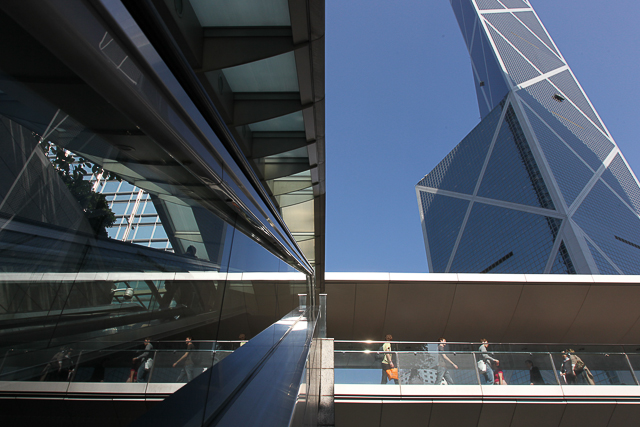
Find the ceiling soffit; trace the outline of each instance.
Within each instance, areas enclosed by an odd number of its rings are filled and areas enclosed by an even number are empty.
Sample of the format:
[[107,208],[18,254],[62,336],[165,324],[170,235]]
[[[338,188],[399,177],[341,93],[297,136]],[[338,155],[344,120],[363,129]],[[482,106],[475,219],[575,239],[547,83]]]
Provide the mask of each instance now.
[[[231,132],[232,136],[265,188],[272,202],[280,212],[292,235],[308,249],[303,251],[316,270],[319,289],[323,288],[325,211],[324,94],[324,2],[319,0],[301,2],[293,0],[184,0],[178,3],[171,0],[152,0],[153,5]],[[306,203],[309,207],[293,209],[306,212],[303,217],[287,221],[284,210]]]

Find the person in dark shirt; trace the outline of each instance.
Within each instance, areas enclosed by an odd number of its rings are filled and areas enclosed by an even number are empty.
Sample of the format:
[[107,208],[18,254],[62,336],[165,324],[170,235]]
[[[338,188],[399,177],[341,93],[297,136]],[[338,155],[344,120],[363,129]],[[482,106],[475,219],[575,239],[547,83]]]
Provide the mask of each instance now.
[[137,374],[137,382],[141,383],[146,381],[148,370],[145,366],[147,360],[153,358],[151,353],[153,349],[153,345],[151,344],[150,337],[146,337],[144,341],[145,348],[143,353],[133,358],[133,362],[140,361],[140,363]]
[[[480,373],[483,374],[487,384],[494,384],[494,373],[492,367],[492,362],[499,362],[499,360],[494,358],[490,356],[487,350],[489,344],[487,339],[483,338],[480,345],[479,350],[481,358],[478,362],[478,368]],[[484,370],[480,368],[484,366]]]
[[187,351],[183,354],[181,358],[176,361],[172,366],[175,367],[184,360],[184,364],[176,381],[177,382],[183,382],[186,376],[187,382],[190,382],[193,378],[193,367],[194,365],[192,353],[195,348],[192,342],[192,337],[188,336],[185,340],[187,347]]
[[540,372],[539,368],[535,367],[532,361],[530,360],[526,360],[525,363],[530,373],[530,384],[533,385],[545,385],[545,383]]
[[454,383],[449,371],[447,368],[447,362],[456,369],[459,367],[448,357],[446,353],[448,349],[445,338],[440,338],[437,354],[438,362],[437,373],[437,377],[435,383],[436,385],[440,385],[444,377],[448,385],[453,385]]

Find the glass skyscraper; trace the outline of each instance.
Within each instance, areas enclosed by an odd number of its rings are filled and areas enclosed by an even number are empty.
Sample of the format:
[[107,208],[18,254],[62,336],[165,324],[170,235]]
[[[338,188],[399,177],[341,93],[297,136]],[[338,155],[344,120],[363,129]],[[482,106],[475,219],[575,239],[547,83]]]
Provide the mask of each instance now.
[[416,185],[417,194],[430,272],[598,274],[640,274],[640,189],[637,179],[566,62],[527,0],[450,0],[470,55],[482,121],[441,162]]

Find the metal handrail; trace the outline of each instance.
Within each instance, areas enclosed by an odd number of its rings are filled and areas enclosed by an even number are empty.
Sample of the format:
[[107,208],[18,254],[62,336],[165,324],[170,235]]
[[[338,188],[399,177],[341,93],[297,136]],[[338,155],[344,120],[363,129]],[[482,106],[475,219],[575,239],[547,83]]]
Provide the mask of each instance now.
[[[441,354],[452,356],[470,356],[473,361],[473,369],[478,384],[482,384],[481,377],[477,364],[482,355],[488,354],[502,361],[503,356],[524,356],[540,361],[547,358],[545,371],[552,371],[554,376],[556,385],[565,383],[559,375],[560,370],[554,358],[563,353],[559,351],[489,351],[485,353],[478,350],[449,350],[445,351],[433,350],[395,350],[391,351],[369,350],[344,350],[336,349],[333,354],[341,354],[349,357],[356,355],[372,355],[391,354],[401,357],[394,362],[399,370],[422,369],[434,369],[433,361],[429,362],[424,366],[416,366],[415,363],[402,362],[401,356],[405,355],[412,356],[430,355],[435,356]],[[597,362],[593,360],[589,361],[585,360],[590,371],[597,372],[607,372],[611,371],[624,372],[630,376],[625,380],[634,382],[627,385],[640,385],[636,371],[628,355],[640,356],[638,353],[629,353],[621,351],[602,351],[598,352],[592,351],[581,351],[574,354],[578,356],[600,356]],[[373,360],[370,365],[358,366],[357,358],[354,367],[352,358],[346,360],[351,360],[344,368],[335,362],[335,369],[379,369]],[[504,362],[499,365],[505,372],[514,371],[522,371],[526,369],[508,367],[508,361],[506,367]],[[602,361],[611,356],[620,356],[615,359],[618,363],[613,365]],[[637,370],[640,371],[640,365]]]

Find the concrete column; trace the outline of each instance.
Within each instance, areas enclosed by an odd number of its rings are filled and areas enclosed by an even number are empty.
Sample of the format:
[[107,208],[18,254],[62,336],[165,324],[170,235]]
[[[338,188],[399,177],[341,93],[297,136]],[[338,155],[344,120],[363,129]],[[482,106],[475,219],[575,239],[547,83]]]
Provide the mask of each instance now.
[[326,319],[327,312],[326,308],[327,294],[319,294],[319,300],[320,316],[318,326],[318,338],[326,338],[327,336],[326,327],[327,329],[327,317]]
[[320,396],[318,412],[318,427],[335,427],[334,388],[334,342],[333,338],[324,338],[319,340],[321,347],[321,373]]

